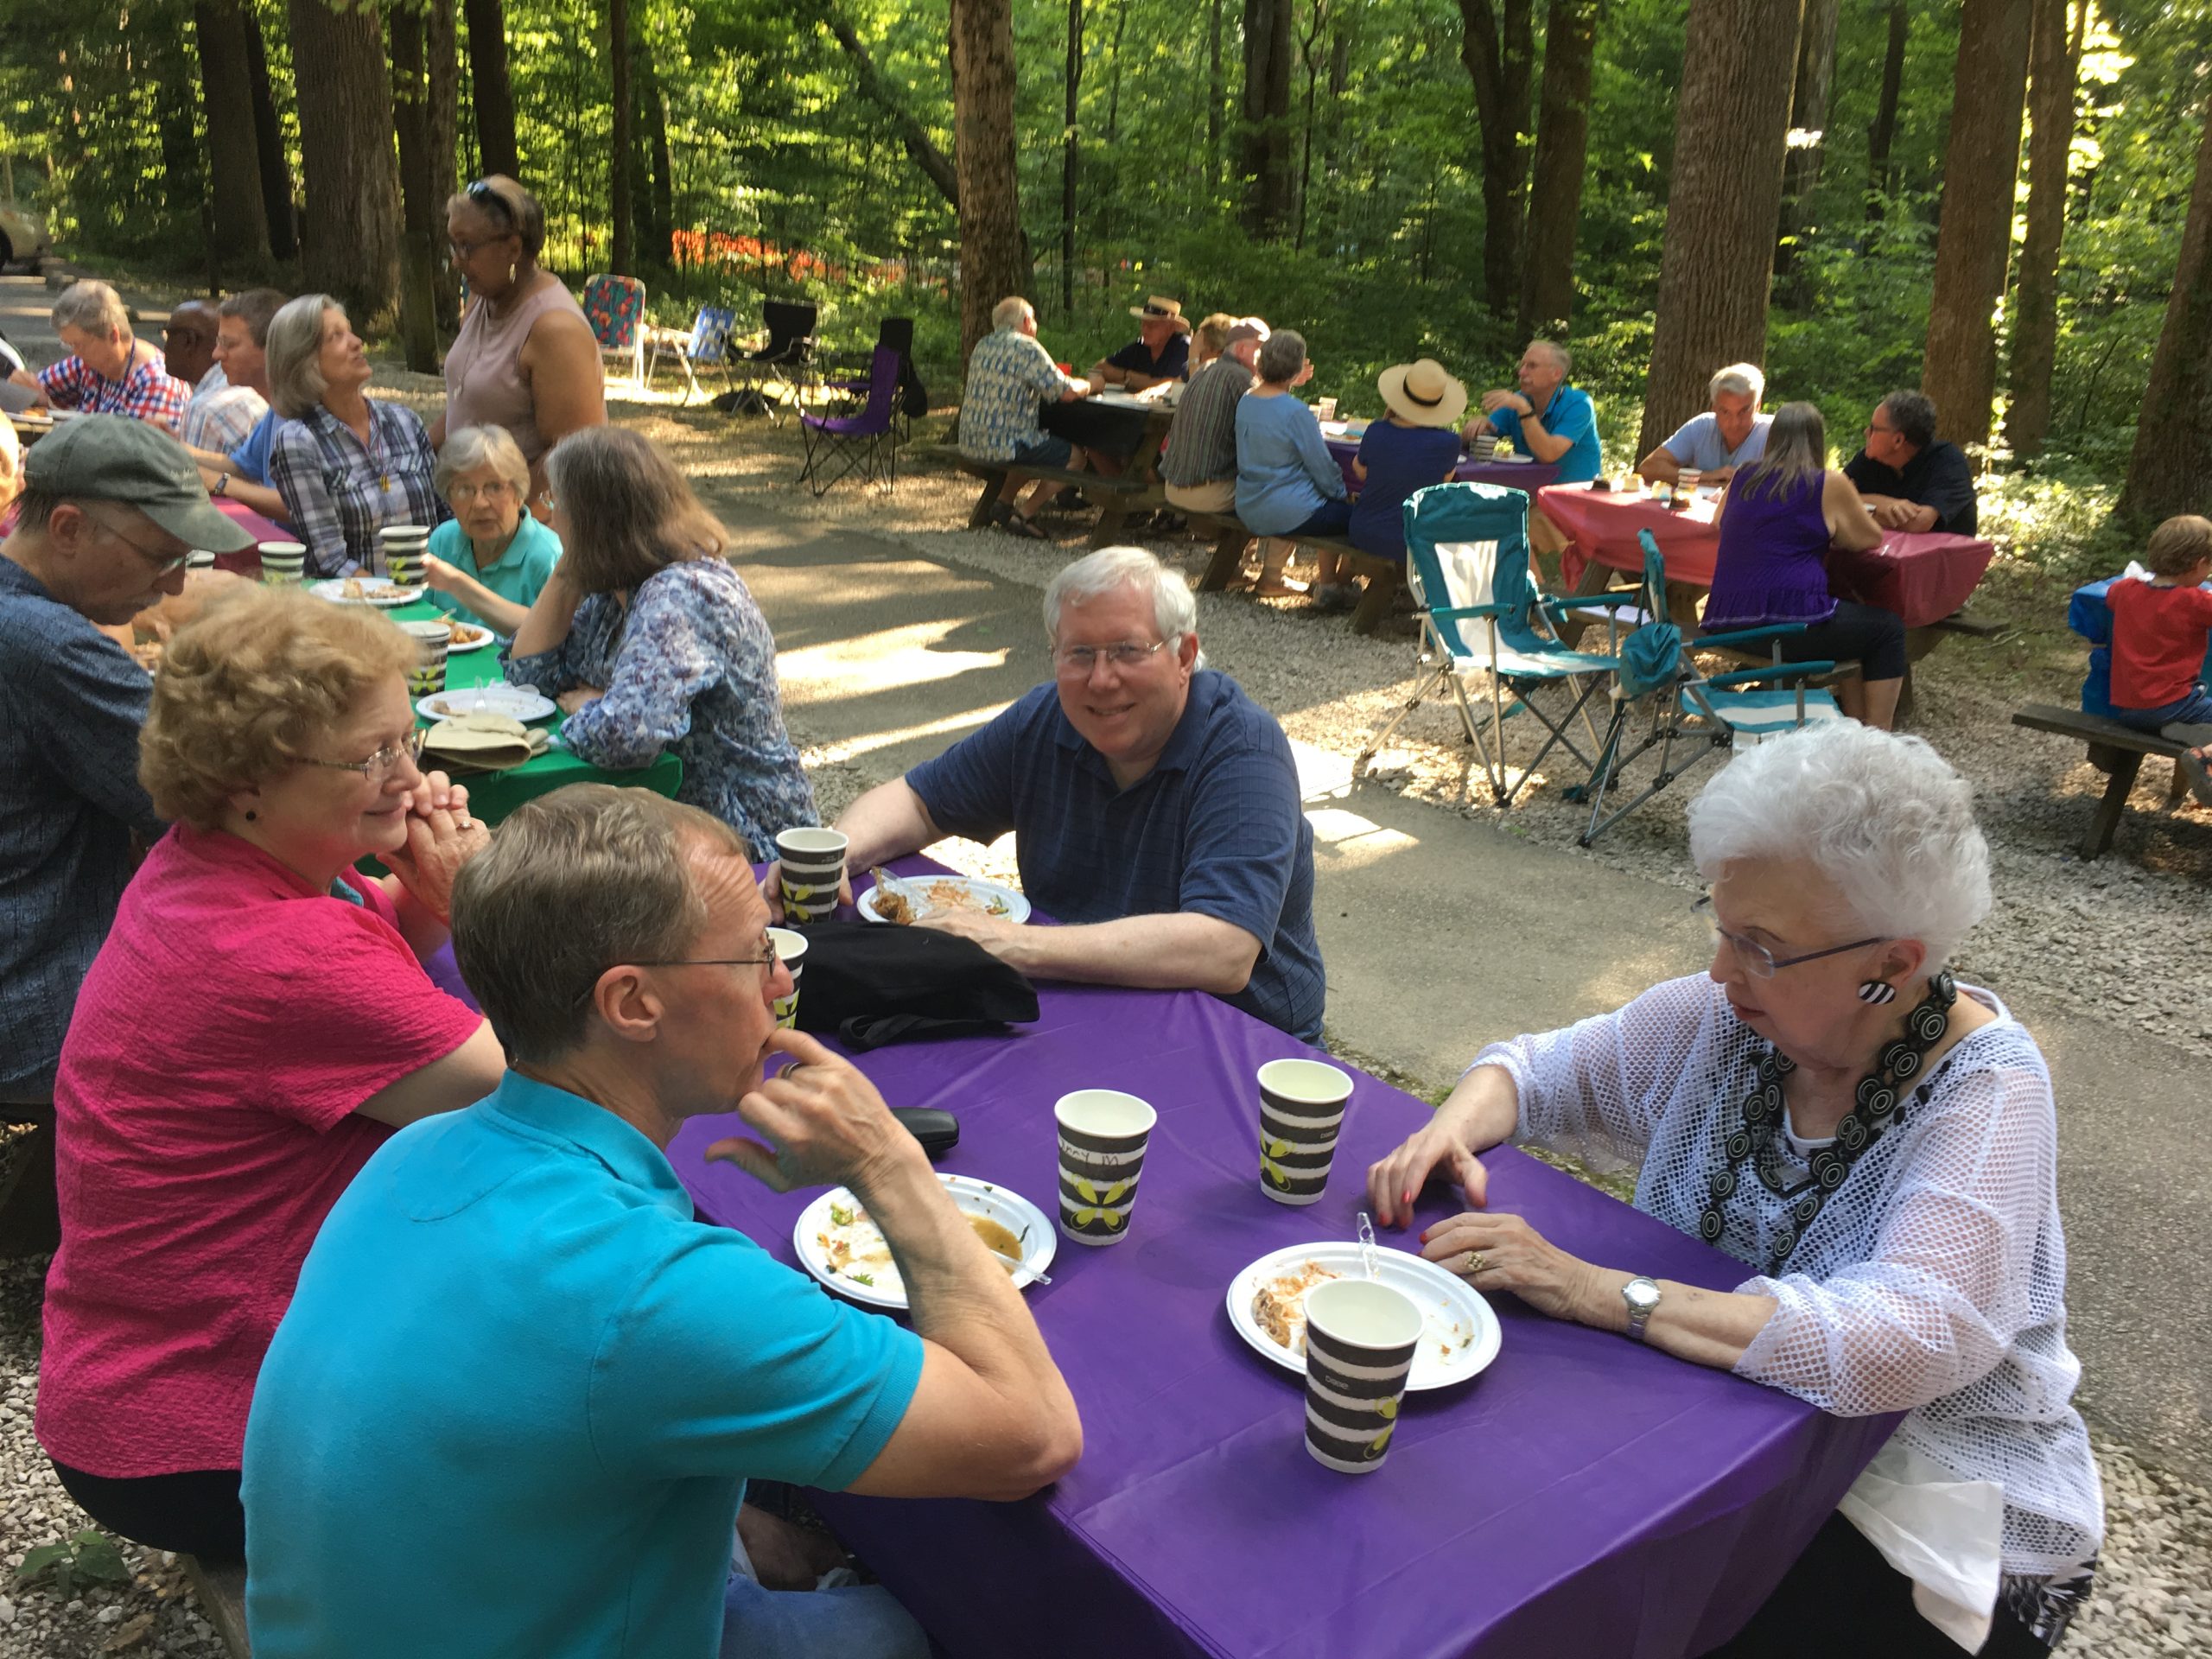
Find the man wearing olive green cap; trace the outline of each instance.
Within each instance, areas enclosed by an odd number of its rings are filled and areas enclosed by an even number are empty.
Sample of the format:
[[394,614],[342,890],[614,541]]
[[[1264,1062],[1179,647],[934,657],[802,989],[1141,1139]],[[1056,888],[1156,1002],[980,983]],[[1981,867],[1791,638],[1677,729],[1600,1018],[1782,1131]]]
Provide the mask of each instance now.
[[238,551],[252,539],[211,505],[189,454],[163,430],[123,416],[93,415],[67,423],[32,447],[25,458],[17,528],[0,547],[0,904],[11,923],[0,935],[0,1104],[20,1121],[40,1121],[50,1100],[56,1061],[81,980],[108,929],[131,868],[131,835],[151,841],[162,829],[137,778],[138,736],[149,698],[149,676],[97,626],[127,624],[142,609],[181,590],[189,550]]

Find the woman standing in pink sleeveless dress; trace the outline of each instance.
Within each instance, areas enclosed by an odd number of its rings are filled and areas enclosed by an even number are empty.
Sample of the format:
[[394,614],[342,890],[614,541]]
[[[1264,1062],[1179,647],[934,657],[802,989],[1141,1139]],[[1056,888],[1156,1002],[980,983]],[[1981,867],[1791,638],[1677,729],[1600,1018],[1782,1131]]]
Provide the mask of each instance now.
[[494,175],[471,184],[448,204],[447,222],[451,258],[467,282],[470,301],[444,365],[448,401],[444,414],[430,430],[433,448],[442,447],[446,432],[468,426],[497,425],[512,435],[531,469],[529,508],[542,519],[547,515],[543,456],[555,442],[573,431],[606,423],[603,368],[598,344],[576,301],[558,277],[536,264],[544,237],[543,213],[535,198],[512,178]]

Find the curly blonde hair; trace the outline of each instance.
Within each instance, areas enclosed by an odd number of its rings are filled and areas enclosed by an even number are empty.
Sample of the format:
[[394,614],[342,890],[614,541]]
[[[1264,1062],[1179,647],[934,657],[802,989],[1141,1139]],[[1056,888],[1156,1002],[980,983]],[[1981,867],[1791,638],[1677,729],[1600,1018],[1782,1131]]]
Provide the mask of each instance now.
[[417,659],[418,645],[389,620],[368,609],[331,604],[299,589],[245,586],[212,604],[170,640],[156,676],[141,741],[139,776],[161,817],[205,830],[219,827],[229,797],[279,776],[349,716],[369,690],[406,671]]

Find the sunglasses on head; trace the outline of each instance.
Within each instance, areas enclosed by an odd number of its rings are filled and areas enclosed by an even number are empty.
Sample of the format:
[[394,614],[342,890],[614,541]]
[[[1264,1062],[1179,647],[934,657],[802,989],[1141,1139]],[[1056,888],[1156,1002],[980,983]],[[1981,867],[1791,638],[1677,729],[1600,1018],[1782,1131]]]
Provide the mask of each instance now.
[[499,214],[504,223],[512,227],[516,220],[515,212],[505,197],[486,181],[480,180],[467,185],[464,194],[474,205]]

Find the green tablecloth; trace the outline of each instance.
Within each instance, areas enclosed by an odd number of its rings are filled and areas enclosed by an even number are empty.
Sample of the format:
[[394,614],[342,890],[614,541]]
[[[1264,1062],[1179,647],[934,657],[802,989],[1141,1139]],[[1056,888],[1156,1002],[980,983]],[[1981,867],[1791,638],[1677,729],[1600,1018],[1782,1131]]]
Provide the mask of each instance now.
[[[568,784],[599,782],[646,788],[673,798],[682,780],[682,762],[672,753],[664,753],[646,767],[631,771],[609,771],[591,765],[558,747],[518,767],[500,772],[467,776],[472,814],[489,823],[497,823],[524,803]],[[469,687],[497,682],[501,678],[497,644],[448,657],[448,687]],[[442,613],[425,601],[389,611],[395,621],[438,619]],[[556,733],[566,717],[557,714],[548,721],[536,722]]]

